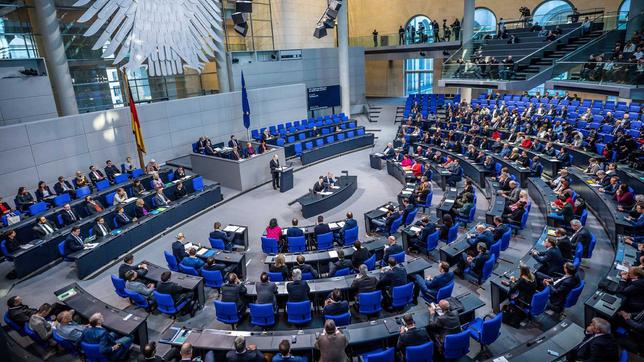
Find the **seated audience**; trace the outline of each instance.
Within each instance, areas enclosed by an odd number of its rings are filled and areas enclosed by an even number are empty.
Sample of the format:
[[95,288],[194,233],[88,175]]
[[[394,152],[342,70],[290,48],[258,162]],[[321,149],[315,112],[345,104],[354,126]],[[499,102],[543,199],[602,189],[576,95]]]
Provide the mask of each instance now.
[[309,301],[310,288],[307,282],[302,280],[302,271],[299,269],[294,269],[292,272],[292,282],[287,283],[288,302],[298,302]]
[[107,359],[111,361],[115,361],[123,359],[128,352],[133,340],[130,336],[119,336],[113,332],[109,332],[103,327],[104,319],[103,315],[100,313],[94,313],[89,320],[89,327],[84,330],[80,341],[90,344],[98,344],[100,353]]

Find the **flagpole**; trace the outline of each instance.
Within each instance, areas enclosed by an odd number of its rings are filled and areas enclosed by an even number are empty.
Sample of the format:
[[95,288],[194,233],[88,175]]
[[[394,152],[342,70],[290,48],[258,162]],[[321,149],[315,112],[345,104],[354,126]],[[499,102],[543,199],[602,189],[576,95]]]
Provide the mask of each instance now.
[[[123,80],[125,85],[121,87],[121,91],[124,102],[127,101],[129,107],[129,102],[134,102],[133,97],[130,97],[129,94],[130,89],[129,86],[129,81],[126,73],[123,69],[119,69],[122,73]],[[139,165],[141,169],[145,170],[145,166],[143,153],[135,139],[135,143],[137,151],[139,161]]]

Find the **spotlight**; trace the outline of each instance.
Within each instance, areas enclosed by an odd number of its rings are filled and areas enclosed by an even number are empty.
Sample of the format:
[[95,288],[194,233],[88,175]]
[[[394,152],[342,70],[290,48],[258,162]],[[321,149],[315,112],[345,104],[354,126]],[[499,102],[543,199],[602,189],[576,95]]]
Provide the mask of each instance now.
[[338,12],[342,5],[342,2],[339,0],[329,0],[327,6],[327,7],[317,23],[316,28],[314,32],[314,37],[321,38],[327,35],[327,29],[331,29],[335,27],[336,21],[337,15],[338,17]]
[[248,28],[249,28],[247,22],[248,18],[248,14],[252,13],[252,1],[248,0],[235,0],[235,11],[232,15],[232,18],[235,25],[233,30],[243,37],[247,36]]
[[318,25],[315,30],[314,33],[314,37],[319,39],[326,36],[327,34],[327,28],[323,25]]

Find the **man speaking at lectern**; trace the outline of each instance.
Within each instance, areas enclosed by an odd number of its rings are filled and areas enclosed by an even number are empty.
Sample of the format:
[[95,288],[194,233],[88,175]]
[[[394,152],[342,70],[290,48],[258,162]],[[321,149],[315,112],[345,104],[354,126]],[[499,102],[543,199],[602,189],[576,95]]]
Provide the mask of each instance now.
[[272,158],[269,163],[272,176],[272,185],[275,190],[276,190],[280,187],[279,182],[279,170],[280,166],[278,156],[276,153]]

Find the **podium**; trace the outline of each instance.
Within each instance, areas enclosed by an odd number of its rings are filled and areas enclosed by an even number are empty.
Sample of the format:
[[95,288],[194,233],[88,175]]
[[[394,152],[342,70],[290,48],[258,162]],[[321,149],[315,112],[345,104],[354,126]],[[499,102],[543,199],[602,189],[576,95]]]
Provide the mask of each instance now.
[[278,172],[279,172],[280,192],[283,193],[293,188],[293,167],[281,167]]
[[370,160],[370,164],[371,168],[380,170],[383,168],[382,164],[382,160],[383,154],[379,153],[369,154]]

